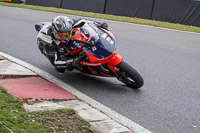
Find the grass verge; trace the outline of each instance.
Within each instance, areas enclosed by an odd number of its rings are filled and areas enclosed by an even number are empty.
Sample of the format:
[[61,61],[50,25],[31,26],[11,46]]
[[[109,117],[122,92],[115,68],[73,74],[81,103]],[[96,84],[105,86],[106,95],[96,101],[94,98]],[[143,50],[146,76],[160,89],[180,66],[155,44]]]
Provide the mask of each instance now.
[[70,109],[65,109],[53,111],[33,112],[26,112],[23,107],[22,104],[19,99],[13,98],[11,95],[7,94],[6,90],[4,88],[0,87],[0,133],[49,133],[53,132],[53,133],[57,132],[62,133],[93,133],[88,122],[76,115],[74,111]]
[[97,18],[110,20],[117,21],[132,23],[139,24],[154,26],[159,27],[173,29],[177,30],[188,31],[193,32],[200,33],[200,28],[198,27],[191,26],[178,24],[171,23],[165,22],[156,21],[152,20],[142,19],[130,17],[117,16],[113,15],[102,14],[96,13],[86,12],[70,10],[65,9],[53,8],[44,7],[38,6],[26,5],[20,4],[16,4],[10,3],[0,2],[0,5],[4,6],[8,6],[22,8],[36,10],[52,12],[67,14],[74,15],[82,16],[87,17]]

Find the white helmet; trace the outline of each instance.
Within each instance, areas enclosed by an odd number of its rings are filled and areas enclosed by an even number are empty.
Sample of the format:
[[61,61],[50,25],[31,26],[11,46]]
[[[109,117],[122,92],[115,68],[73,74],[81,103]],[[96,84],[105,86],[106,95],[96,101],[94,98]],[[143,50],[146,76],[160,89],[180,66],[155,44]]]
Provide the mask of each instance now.
[[64,16],[59,16],[55,17],[52,21],[52,31],[54,35],[56,38],[57,39],[63,42],[68,42],[71,36],[72,24],[69,18]]

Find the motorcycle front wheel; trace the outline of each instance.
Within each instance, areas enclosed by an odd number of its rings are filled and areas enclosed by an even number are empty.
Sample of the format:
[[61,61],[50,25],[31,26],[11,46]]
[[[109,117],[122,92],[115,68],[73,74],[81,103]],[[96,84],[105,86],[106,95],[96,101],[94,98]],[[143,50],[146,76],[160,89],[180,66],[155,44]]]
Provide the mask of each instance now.
[[143,78],[142,77],[135,69],[125,62],[123,61],[122,61],[116,66],[115,66],[117,70],[117,76],[118,80],[119,80],[124,83],[128,86],[135,89],[138,89],[143,86],[144,82]]

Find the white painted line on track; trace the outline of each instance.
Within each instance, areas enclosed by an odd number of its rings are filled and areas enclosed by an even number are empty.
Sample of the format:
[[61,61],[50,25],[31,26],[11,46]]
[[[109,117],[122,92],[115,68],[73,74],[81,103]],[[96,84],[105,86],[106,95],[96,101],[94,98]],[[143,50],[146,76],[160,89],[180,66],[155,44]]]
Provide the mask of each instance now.
[[91,98],[84,94],[72,87],[62,81],[50,74],[36,67],[21,60],[7,54],[2,52],[0,52],[0,55],[4,56],[6,58],[11,61],[24,67],[30,70],[47,80],[55,84],[69,92],[77,97],[81,100],[89,104],[98,110],[102,112],[108,116],[126,127],[130,129],[136,133],[152,133],[152,132],[127,118],[120,114],[107,107]]

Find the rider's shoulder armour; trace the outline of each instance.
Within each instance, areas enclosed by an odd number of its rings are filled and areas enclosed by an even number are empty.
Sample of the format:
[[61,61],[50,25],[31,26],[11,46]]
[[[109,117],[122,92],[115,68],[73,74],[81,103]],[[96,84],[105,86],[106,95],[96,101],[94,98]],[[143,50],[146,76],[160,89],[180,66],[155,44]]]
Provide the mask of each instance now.
[[45,25],[39,32],[37,36],[37,38],[39,38],[48,43],[52,43],[52,36],[50,32],[51,28],[51,25]]
[[45,25],[41,30],[41,33],[48,35],[51,35],[52,33],[52,25],[51,24],[47,24],[49,25]]

